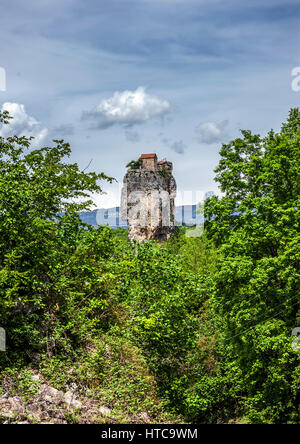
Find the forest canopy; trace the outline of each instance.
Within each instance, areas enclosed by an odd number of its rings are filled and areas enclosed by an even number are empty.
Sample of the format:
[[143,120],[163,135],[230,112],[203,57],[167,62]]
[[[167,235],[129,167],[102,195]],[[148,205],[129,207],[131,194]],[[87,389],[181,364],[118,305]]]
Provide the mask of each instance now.
[[[21,395],[28,400],[37,388],[31,377],[36,372],[59,390],[68,390],[73,384],[82,400],[91,399],[97,404],[106,403],[117,422],[138,422],[145,411],[152,422],[229,423],[299,423],[300,353],[293,345],[292,330],[299,326],[300,242],[300,114],[299,109],[293,109],[279,132],[271,130],[264,138],[244,129],[239,137],[221,147],[219,164],[214,171],[223,196],[206,199],[204,208],[205,230],[199,237],[186,237],[184,227],[164,245],[151,241],[138,244],[129,242],[125,230],[88,226],[80,221],[79,212],[91,208],[90,194],[103,191],[98,181],[113,181],[104,173],[88,173],[68,161],[71,152],[69,144],[56,139],[53,146],[32,150],[30,137],[0,138],[0,327],[6,330],[6,352],[0,352],[0,391]],[[0,119],[3,125],[9,125],[10,115],[2,111]],[[76,412],[76,422],[83,422],[83,412]],[[66,422],[75,421],[74,416],[66,416]]]

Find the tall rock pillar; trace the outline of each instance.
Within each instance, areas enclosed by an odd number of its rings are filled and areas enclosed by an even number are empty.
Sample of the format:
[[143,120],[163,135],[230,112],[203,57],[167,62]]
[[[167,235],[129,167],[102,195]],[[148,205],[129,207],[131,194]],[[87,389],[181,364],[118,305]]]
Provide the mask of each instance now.
[[162,242],[167,240],[171,235],[176,233],[175,220],[175,209],[174,200],[176,196],[176,183],[172,173],[172,163],[165,160],[158,162],[156,154],[142,154],[140,158],[140,166],[134,165],[134,168],[129,168],[125,174],[121,200],[121,218],[129,223],[129,240],[134,239],[141,243],[144,240],[156,240]]

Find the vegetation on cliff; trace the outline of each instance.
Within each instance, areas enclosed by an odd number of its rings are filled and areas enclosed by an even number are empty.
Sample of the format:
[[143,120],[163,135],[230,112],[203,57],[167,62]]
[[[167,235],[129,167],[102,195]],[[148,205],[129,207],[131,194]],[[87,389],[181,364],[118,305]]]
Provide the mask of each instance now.
[[142,159],[140,157],[139,159],[130,161],[126,166],[126,168],[134,169],[138,169],[140,168],[142,163]]

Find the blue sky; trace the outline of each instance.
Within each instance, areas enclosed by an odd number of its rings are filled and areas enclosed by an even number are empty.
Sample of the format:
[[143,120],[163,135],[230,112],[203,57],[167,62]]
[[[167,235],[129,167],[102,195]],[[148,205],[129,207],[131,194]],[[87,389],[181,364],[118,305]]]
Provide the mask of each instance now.
[[[196,198],[190,193],[217,190],[213,171],[219,160],[218,154],[221,144],[237,136],[240,128],[249,129],[263,134],[271,128],[278,129],[291,107],[299,106],[300,93],[291,89],[291,70],[300,64],[300,4],[298,0],[251,0],[247,2],[240,0],[46,0],[11,0],[0,12],[0,66],[6,70],[6,91],[0,91],[0,106],[6,105],[16,116],[12,131],[36,135],[36,145],[49,143],[52,138],[64,138],[72,144],[72,160],[91,170],[102,171],[117,178],[121,185],[126,163],[145,152],[153,152],[172,161],[179,191],[185,191],[184,202],[189,204]],[[118,204],[119,185],[103,185],[108,195],[94,198],[99,208]]]

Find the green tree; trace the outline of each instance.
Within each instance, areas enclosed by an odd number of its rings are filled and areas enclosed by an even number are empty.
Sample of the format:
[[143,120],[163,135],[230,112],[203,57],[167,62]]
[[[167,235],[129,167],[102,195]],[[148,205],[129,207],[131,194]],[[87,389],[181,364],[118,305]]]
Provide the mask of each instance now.
[[241,373],[244,387],[245,405],[248,417],[254,422],[296,422],[299,418],[299,355],[291,347],[291,330],[300,325],[299,307],[300,273],[300,168],[300,113],[298,109],[292,109],[286,122],[277,134],[272,129],[264,139],[247,131],[242,131],[242,136],[223,146],[220,152],[221,160],[215,171],[224,197],[208,199],[205,204],[206,232],[219,248],[222,258],[218,265],[214,295],[211,302],[215,311],[224,321],[223,343],[225,349],[231,349],[231,359]]
[[140,168],[142,163],[142,159],[140,157],[139,159],[130,161],[126,166],[126,168],[134,169],[138,169]]
[[[109,249],[104,253],[101,244],[101,237],[90,245],[89,258],[86,264],[81,263],[82,269],[72,270],[71,265],[80,252],[79,241],[82,236],[87,237],[89,231],[80,221],[78,212],[91,206],[90,193],[102,192],[98,180],[114,180],[103,173],[88,173],[81,171],[77,163],[69,163],[65,161],[70,155],[70,146],[62,140],[54,140],[55,145],[34,150],[30,149],[31,138],[14,136],[6,138],[0,137],[0,311],[1,327],[6,328],[9,348],[7,353],[1,355],[1,360],[9,359],[9,352],[15,350],[29,356],[33,350],[42,349],[50,334],[52,342],[60,342],[53,337],[52,326],[64,321],[68,325],[68,310],[83,298],[91,288],[84,284],[87,278],[93,255],[100,251],[105,255]],[[7,112],[0,112],[0,120],[3,125],[9,124],[10,118]]]

